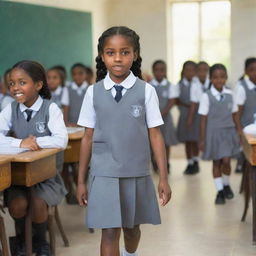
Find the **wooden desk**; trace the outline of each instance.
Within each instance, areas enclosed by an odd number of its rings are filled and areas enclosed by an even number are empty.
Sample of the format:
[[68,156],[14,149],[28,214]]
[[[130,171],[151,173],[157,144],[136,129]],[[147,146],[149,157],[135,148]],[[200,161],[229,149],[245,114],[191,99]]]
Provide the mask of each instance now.
[[70,163],[79,162],[81,140],[84,134],[84,131],[76,131],[78,132],[70,133],[68,134],[69,138],[68,145],[64,152],[64,163]]
[[[61,149],[43,149],[36,151],[31,151],[9,156],[12,157],[11,167],[12,179],[12,185],[22,185],[28,187],[28,202],[30,202],[33,195],[33,191],[32,186],[38,183],[55,176],[56,174],[56,153],[62,151]],[[32,256],[32,235],[31,208],[31,204],[29,203],[28,213],[26,217],[25,235],[26,247],[26,256]]]
[[248,134],[244,134],[242,138],[243,150],[246,157],[247,161],[251,164],[250,173],[248,177],[250,181],[250,193],[252,198],[253,216],[253,243],[256,244],[256,137]]
[[[10,162],[12,158],[13,157],[3,156],[1,157],[0,158],[0,191],[2,191],[7,188],[11,185],[11,166]],[[7,239],[5,229],[4,222],[3,218],[0,212],[0,238],[3,251],[3,256],[7,256],[9,255],[8,248]]]

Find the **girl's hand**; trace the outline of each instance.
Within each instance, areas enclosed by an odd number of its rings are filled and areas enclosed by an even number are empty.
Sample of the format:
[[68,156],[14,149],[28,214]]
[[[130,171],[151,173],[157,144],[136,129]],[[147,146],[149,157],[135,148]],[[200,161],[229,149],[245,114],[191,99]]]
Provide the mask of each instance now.
[[33,151],[39,150],[40,148],[37,143],[36,141],[36,137],[31,135],[30,136],[22,140],[20,146],[22,148],[27,148]]
[[79,185],[78,183],[77,190],[77,198],[78,202],[81,207],[83,206],[87,206],[88,201],[87,199],[87,195],[88,193],[86,184],[80,183]]
[[202,152],[204,152],[205,143],[204,140],[200,140],[199,145],[199,150]]
[[160,200],[160,204],[161,206],[165,206],[170,200],[171,198],[172,192],[167,180],[162,181],[160,180],[158,187],[158,191]]
[[188,129],[191,129],[192,128],[193,120],[190,118],[188,119],[186,124]]

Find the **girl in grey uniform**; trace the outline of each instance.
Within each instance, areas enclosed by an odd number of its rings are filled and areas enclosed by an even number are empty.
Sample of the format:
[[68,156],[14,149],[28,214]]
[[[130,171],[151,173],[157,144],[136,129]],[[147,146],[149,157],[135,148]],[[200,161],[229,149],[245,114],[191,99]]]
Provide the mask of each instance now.
[[183,174],[194,174],[199,171],[199,167],[198,163],[199,155],[198,145],[199,137],[199,116],[195,115],[193,121],[192,119],[192,124],[189,125],[188,121],[189,119],[189,112],[191,101],[190,94],[191,96],[191,88],[193,83],[195,83],[194,78],[196,74],[196,63],[192,61],[187,61],[183,64],[182,73],[182,78],[178,85],[179,93],[178,104],[180,115],[179,117],[177,133],[179,142],[185,143],[185,148],[188,164]]
[[[178,144],[176,133],[176,130],[174,126],[170,110],[175,104],[178,97],[177,91],[173,85],[165,78],[167,77],[166,70],[166,63],[162,60],[158,60],[153,63],[152,68],[154,79],[150,81],[150,84],[154,86],[155,89],[158,96],[159,101],[160,109],[164,123],[164,125],[160,126],[161,131],[165,142],[167,162],[168,170],[169,172],[169,168],[170,146]],[[155,166],[155,163],[152,165]]]
[[[14,65],[10,73],[10,91],[15,100],[13,103],[8,105],[0,114],[0,139],[1,143],[16,147],[26,148],[33,151],[42,148],[65,148],[67,144],[68,136],[61,111],[56,104],[50,101],[50,93],[47,85],[45,72],[42,66],[36,62],[28,61],[22,61]],[[46,237],[48,213],[48,206],[58,205],[65,195],[66,191],[61,177],[58,173],[55,177],[33,186],[35,196],[32,201],[32,217],[34,234],[33,241],[35,252],[37,256],[45,256],[50,255],[49,245],[46,241]],[[15,255],[21,256],[25,256],[24,235],[25,216],[27,211],[27,205],[26,188],[22,186],[11,186],[5,193],[5,202],[8,207],[10,215],[14,218],[17,234]],[[14,136],[8,137],[9,132]]]
[[[256,58],[253,57],[251,58],[246,59],[245,64],[245,69],[244,67],[245,74],[238,82],[235,92],[236,92],[236,101],[238,105],[238,112],[240,121],[243,128],[246,126],[255,122],[256,106]],[[242,170],[243,165],[245,161],[245,157],[242,150],[241,151],[238,157],[236,172],[241,172]]]
[[[97,72],[97,82],[89,88],[85,96],[78,123],[80,125],[86,127],[84,136],[81,143],[77,197],[80,205],[88,205],[87,216],[87,223],[89,228],[102,228],[101,256],[120,256],[119,247],[120,232],[123,228],[125,247],[121,256],[135,256],[140,238],[140,225],[145,223],[160,224],[160,215],[154,188],[150,174],[150,142],[158,165],[160,182],[158,188],[161,204],[164,205],[170,200],[171,192],[168,182],[165,147],[159,126],[163,124],[158,104],[158,99],[154,88],[140,79],[141,75],[141,64],[139,36],[132,30],[126,27],[112,27],[104,32],[98,41]],[[88,189],[85,183],[89,162],[91,167],[89,177]]]
[[11,97],[8,86],[9,77],[10,69],[8,69],[7,71],[6,69],[3,79],[2,83],[0,80],[0,94],[3,96],[0,99],[0,112],[10,103],[15,100]]
[[234,195],[230,186],[229,178],[231,171],[230,158],[239,152],[239,146],[240,146],[238,134],[241,134],[241,128],[239,122],[237,113],[238,109],[232,94],[231,90],[226,88],[225,86],[227,78],[227,72],[225,67],[221,64],[215,64],[210,69],[210,78],[212,85],[210,89],[204,93],[201,99],[198,113],[201,115],[200,149],[204,152],[202,158],[205,160],[213,160],[213,176],[217,191],[217,195],[215,201],[216,204],[224,204],[226,199],[232,199]]

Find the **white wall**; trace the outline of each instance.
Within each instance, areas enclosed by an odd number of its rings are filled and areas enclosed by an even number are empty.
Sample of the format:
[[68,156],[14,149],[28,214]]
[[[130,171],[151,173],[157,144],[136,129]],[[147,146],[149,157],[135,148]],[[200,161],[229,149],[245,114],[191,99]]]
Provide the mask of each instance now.
[[231,80],[236,81],[241,75],[243,73],[244,61],[247,57],[256,56],[256,32],[255,28],[256,20],[256,0],[232,0],[231,3]]

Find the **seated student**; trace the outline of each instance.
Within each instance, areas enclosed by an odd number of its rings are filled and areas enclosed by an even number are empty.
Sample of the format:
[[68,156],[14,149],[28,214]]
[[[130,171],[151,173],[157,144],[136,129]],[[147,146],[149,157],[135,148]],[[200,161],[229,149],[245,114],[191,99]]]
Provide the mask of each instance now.
[[86,82],[87,76],[87,71],[86,66],[80,63],[77,63],[72,66],[71,71],[73,81],[71,85],[69,87],[65,87],[63,93],[62,99],[61,101],[63,106],[64,112],[64,119],[66,126],[77,126],[77,123],[84,96],[88,88],[88,83]]
[[[0,114],[0,141],[14,147],[26,148],[33,151],[43,148],[65,148],[68,140],[67,131],[63,119],[63,114],[56,104],[49,100],[51,96],[47,85],[45,72],[43,67],[39,63],[31,61],[21,61],[14,65],[10,72],[10,91],[15,100],[4,109]],[[48,215],[48,206],[58,205],[62,200],[66,193],[66,191],[61,177],[57,172],[56,176],[33,186],[35,195],[32,201],[33,249],[37,256],[47,256],[51,255],[49,245],[46,240],[47,223]],[[15,256],[25,256],[25,245],[24,241],[25,217],[27,213],[28,204],[25,186],[12,186],[5,191],[5,203],[7,206],[10,214],[13,218],[15,222],[16,236],[16,241]],[[8,136],[9,131],[11,131],[12,137]]]
[[15,100],[11,96],[8,88],[9,82],[9,77],[10,69],[9,69],[5,71],[4,77],[2,83],[0,83],[0,92],[2,95],[1,99],[0,100],[0,112],[10,103]]

